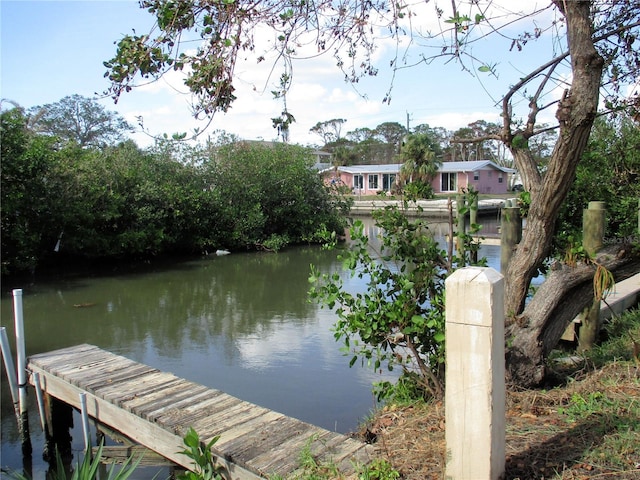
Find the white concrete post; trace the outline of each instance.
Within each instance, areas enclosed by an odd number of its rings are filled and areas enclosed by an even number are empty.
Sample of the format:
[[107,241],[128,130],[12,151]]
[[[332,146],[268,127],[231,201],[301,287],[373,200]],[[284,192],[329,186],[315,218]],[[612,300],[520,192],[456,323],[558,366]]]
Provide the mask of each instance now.
[[445,404],[447,461],[446,466],[446,478],[453,480],[497,480],[503,475],[505,468],[505,371],[503,285],[503,276],[492,268],[468,267],[457,270],[446,281],[446,383]]

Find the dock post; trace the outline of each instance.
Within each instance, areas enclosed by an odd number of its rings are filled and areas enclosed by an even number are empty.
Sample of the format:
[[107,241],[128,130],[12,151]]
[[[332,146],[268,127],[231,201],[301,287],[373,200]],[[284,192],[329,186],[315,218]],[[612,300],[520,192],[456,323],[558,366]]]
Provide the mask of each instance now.
[[22,289],[13,289],[13,297],[15,328],[17,359],[18,393],[19,401],[19,413],[18,426],[23,455],[31,455],[32,451],[32,447],[29,432],[27,394],[26,361],[26,357],[24,331],[24,324],[22,302]]
[[7,377],[8,380],[15,412],[16,412],[17,419],[19,415],[19,402],[18,389],[16,375],[16,370],[14,365],[12,356],[5,327],[0,327],[0,343],[3,360]]
[[470,215],[470,224],[477,224],[478,210],[479,204],[478,195],[474,194],[469,205]]
[[45,402],[50,410],[49,416],[51,420],[51,435],[46,437],[46,442],[43,454],[43,458],[47,460],[52,470],[57,469],[56,451],[59,455],[66,471],[70,471],[73,458],[72,447],[72,438],[70,434],[70,430],[73,426],[73,408],[64,402],[54,397],[47,395],[49,402]]
[[[470,214],[469,215],[469,222],[471,226],[472,232],[477,228],[481,228],[481,226],[477,224],[478,218],[479,196],[478,192],[473,190],[467,194],[470,196],[469,207]],[[478,249],[473,249],[471,253],[471,261],[476,265],[478,261]],[[475,233],[477,234],[477,230]]]
[[520,208],[511,206],[511,202],[505,202],[505,207],[501,209],[501,250],[500,267],[502,274],[506,273],[508,265],[513,253],[514,248],[520,241],[522,237],[522,221],[520,215]]
[[86,451],[89,455],[91,452],[91,442],[89,425],[89,421],[87,409],[87,404],[86,393],[79,393],[80,400],[81,412],[82,426]]
[[466,234],[466,199],[464,194],[458,193],[456,196],[457,224],[456,249],[457,253],[460,257],[464,257],[464,243],[461,237]]
[[[596,254],[603,246],[606,221],[606,215],[605,202],[599,201],[592,201],[588,203],[588,208],[583,210],[583,246],[588,255],[595,258]],[[583,352],[589,350],[594,344],[598,336],[601,326],[599,318],[600,314],[600,303],[601,299],[595,297],[593,303],[580,314],[581,323],[578,335],[578,351]]]
[[480,267],[467,267],[455,271],[446,281],[446,383],[445,400],[446,478],[452,480],[467,480],[473,478],[499,480],[505,471],[506,403],[504,333],[504,310],[503,306],[504,288],[503,276],[492,268]]
[[48,426],[46,411],[45,412],[44,396],[40,382],[40,375],[36,371],[33,375],[33,381],[35,389],[40,418],[41,426],[42,429],[45,434],[46,435],[50,433],[49,424]]

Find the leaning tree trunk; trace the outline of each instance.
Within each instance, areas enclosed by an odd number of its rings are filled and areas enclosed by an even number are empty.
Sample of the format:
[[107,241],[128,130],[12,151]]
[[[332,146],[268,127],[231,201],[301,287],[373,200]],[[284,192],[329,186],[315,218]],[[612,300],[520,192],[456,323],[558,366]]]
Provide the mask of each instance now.
[[[531,203],[527,220],[527,225],[520,243],[514,252],[507,270],[505,282],[505,311],[510,323],[506,326],[514,338],[530,339],[531,346],[523,345],[520,350],[526,354],[537,349],[534,344],[543,332],[532,332],[531,328],[540,328],[548,322],[536,323],[537,327],[530,323],[527,331],[522,325],[522,318],[530,318],[534,315],[552,315],[550,311],[531,312],[537,303],[532,302],[523,313],[526,298],[531,280],[549,254],[556,220],[561,206],[574,179],[577,166],[586,147],[593,122],[597,112],[600,84],[603,66],[603,60],[596,50],[593,42],[590,12],[590,2],[581,0],[569,2],[554,0],[558,8],[566,15],[568,41],[573,75],[572,85],[560,101],[556,115],[561,129],[545,176],[539,179],[530,174],[530,184],[526,186],[531,193]],[[529,359],[513,352],[508,358],[507,368],[512,381],[523,386],[533,385],[535,379],[539,380],[540,358]],[[527,146],[514,141],[510,146],[519,171],[531,172],[533,159]],[[549,322],[557,321],[550,317]]]
[[[508,374],[509,380],[521,386],[532,386],[540,384],[545,376],[545,360],[551,350],[556,346],[567,327],[583,309],[593,303],[594,295],[593,278],[596,265],[589,263],[581,263],[573,267],[557,262],[525,310],[506,330],[507,342],[509,346],[506,357],[509,368]],[[640,268],[640,258],[629,245],[615,245],[602,250],[595,261],[612,272],[617,282],[638,272]]]

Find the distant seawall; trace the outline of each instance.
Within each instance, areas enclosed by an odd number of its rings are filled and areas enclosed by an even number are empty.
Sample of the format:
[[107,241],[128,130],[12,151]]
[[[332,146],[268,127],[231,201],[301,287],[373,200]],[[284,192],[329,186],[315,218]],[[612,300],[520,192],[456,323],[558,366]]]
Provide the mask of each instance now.
[[[409,202],[408,213],[419,216],[448,218],[449,214],[448,209],[448,199],[436,199],[434,200],[419,200],[416,202]],[[356,199],[351,209],[351,215],[369,215],[375,210],[382,209],[390,205],[394,205],[401,209],[403,206],[402,200],[381,199],[369,200],[358,200]],[[478,201],[478,215],[497,213],[503,206],[505,202],[504,199],[487,199]],[[453,201],[453,214],[456,215],[456,208],[455,201]]]

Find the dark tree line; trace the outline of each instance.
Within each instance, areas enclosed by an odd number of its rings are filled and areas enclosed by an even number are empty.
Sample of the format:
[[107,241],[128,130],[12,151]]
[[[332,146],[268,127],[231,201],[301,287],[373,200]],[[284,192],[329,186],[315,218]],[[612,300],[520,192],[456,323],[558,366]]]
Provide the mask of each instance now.
[[238,143],[209,144],[190,147],[168,138],[159,141],[150,149],[141,149],[131,140],[106,145],[101,141],[111,137],[94,137],[95,142],[82,143],[71,135],[65,136],[32,127],[29,116],[19,107],[1,112],[2,158],[2,275],[33,269],[46,263],[74,260],[147,257],[174,253],[201,254],[221,248],[235,250],[257,249],[276,250],[290,244],[319,241],[326,232],[343,231],[340,198],[331,195],[312,166],[315,161],[310,149],[282,144]]

